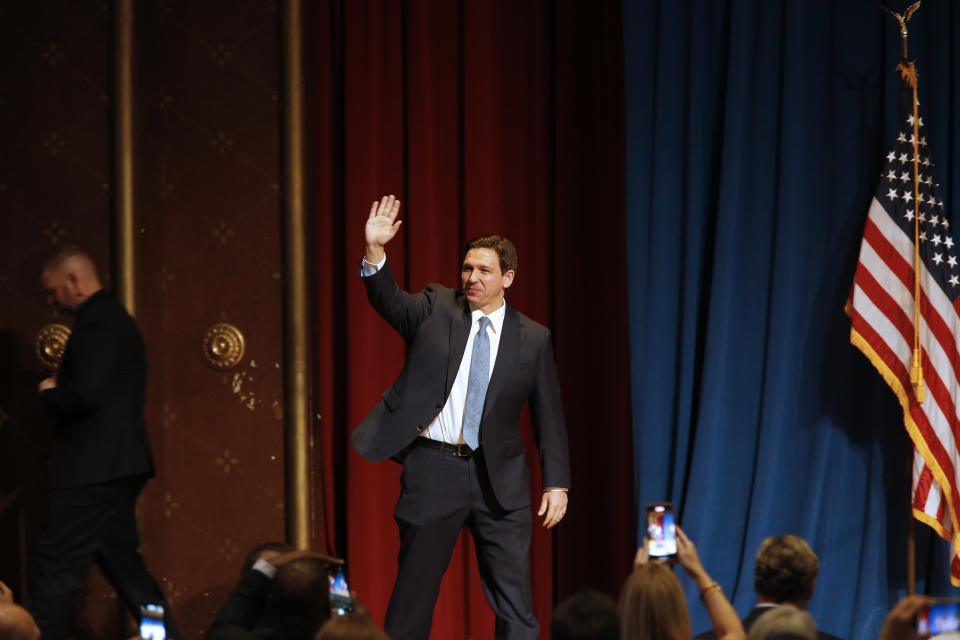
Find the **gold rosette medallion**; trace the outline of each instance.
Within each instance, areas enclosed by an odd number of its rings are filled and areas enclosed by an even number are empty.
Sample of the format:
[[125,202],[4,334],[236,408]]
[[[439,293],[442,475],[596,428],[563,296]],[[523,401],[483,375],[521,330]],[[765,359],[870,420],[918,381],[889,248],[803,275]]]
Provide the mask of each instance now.
[[68,341],[72,331],[64,324],[49,324],[40,329],[35,340],[35,354],[39,363],[44,370],[51,372],[56,371],[59,367]]
[[206,363],[213,368],[220,370],[227,370],[236,366],[243,357],[245,349],[244,337],[238,329],[229,323],[220,322],[213,325],[204,333],[202,344],[202,355]]

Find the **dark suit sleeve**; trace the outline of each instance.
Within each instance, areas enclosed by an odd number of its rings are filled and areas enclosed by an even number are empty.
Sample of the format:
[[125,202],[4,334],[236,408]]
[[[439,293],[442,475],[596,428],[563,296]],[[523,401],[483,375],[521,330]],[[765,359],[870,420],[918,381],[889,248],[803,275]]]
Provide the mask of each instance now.
[[429,285],[420,293],[412,294],[401,289],[396,282],[388,260],[377,273],[363,278],[369,302],[379,315],[391,325],[407,342],[411,342],[419,325],[430,313],[436,297],[436,292],[433,286]]
[[217,614],[206,636],[206,640],[245,640],[254,638],[252,631],[261,617],[272,588],[272,580],[258,570],[251,570],[241,580]]
[[569,488],[571,484],[567,436],[562,406],[559,383],[549,331],[541,345],[534,385],[530,398],[531,420],[540,457],[543,487]]
[[112,393],[109,384],[111,376],[117,367],[120,356],[120,347],[116,334],[104,325],[79,327],[69,341],[69,361],[65,356],[65,364],[69,367],[58,375],[57,387],[43,391],[40,395],[41,404],[48,415],[59,423],[66,423],[80,419],[92,413],[102,406]]

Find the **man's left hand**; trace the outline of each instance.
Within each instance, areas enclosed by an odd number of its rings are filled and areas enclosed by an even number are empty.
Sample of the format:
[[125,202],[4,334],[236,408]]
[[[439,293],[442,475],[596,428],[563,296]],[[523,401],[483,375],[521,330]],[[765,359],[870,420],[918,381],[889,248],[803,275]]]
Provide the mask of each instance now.
[[548,529],[552,528],[562,520],[566,511],[568,501],[567,492],[563,491],[544,491],[538,513],[538,516],[544,516],[543,526]]
[[38,391],[42,392],[46,390],[56,388],[56,377],[49,377],[44,379],[39,383],[38,387]]

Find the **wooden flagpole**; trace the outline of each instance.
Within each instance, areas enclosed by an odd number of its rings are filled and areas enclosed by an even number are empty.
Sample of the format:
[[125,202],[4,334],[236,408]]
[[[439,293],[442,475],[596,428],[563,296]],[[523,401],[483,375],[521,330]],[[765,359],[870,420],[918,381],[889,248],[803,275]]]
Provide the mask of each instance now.
[[[908,56],[908,34],[907,23],[921,4],[919,0],[906,9],[902,15],[882,6],[883,10],[894,17],[899,23],[903,49],[903,60],[898,66],[904,80],[912,86],[913,108],[913,175],[915,212],[914,221],[914,337],[913,360],[910,375],[915,388],[917,402],[923,403],[925,398],[922,367],[921,321],[921,298],[920,273],[922,265],[919,252],[920,234],[919,228],[920,214],[919,187],[919,124],[918,101],[918,79],[915,66]],[[908,489],[907,548],[907,595],[915,595],[915,520],[912,513],[913,507],[912,474],[913,456],[909,458]]]

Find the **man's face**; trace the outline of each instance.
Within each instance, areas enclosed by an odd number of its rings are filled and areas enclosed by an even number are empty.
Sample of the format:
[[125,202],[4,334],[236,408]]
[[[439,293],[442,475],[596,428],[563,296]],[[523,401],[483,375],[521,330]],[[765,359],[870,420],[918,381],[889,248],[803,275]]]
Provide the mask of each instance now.
[[79,305],[76,278],[72,277],[61,269],[44,270],[41,275],[41,282],[46,294],[47,303],[59,307],[62,311],[72,312],[76,310]]
[[464,259],[461,271],[461,284],[463,292],[474,309],[479,309],[487,314],[499,308],[503,299],[505,291],[512,283],[515,274],[512,270],[502,273],[498,253],[492,248],[475,248],[469,250]]

